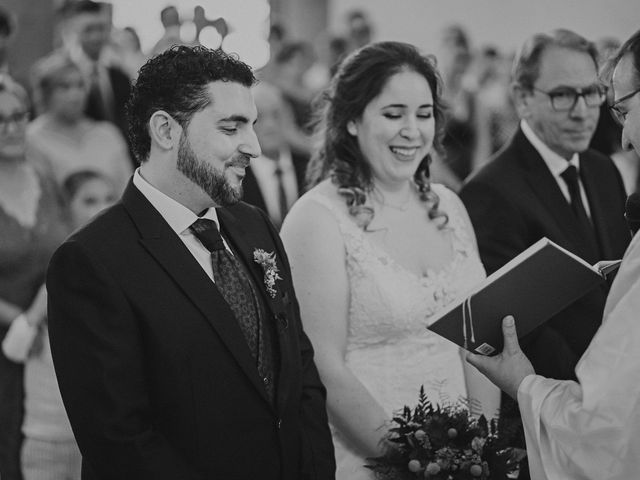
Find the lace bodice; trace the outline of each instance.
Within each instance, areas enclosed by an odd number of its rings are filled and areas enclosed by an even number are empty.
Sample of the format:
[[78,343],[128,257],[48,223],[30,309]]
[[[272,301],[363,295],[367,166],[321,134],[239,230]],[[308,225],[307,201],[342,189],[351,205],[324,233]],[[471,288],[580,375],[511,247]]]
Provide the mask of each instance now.
[[[449,237],[454,254],[450,262],[442,269],[419,276],[396,261],[361,229],[347,212],[342,199],[328,196],[320,189],[311,190],[299,201],[313,201],[327,209],[335,219],[343,238],[350,293],[349,325],[345,359],[346,365],[380,405],[391,415],[404,406],[415,406],[421,385],[432,401],[439,403],[454,402],[467,395],[461,357],[457,346],[425,328],[433,314],[470,290],[486,275],[478,255],[466,212],[455,194],[442,185],[434,185],[433,189],[440,196],[440,207],[449,217],[446,233]],[[367,460],[359,455],[340,431],[333,428],[337,467],[336,479],[341,480],[373,480],[371,471],[363,467]]]
[[448,214],[447,233],[450,237],[454,253],[452,261],[440,271],[429,271],[427,275],[421,277],[399,264],[387,253],[368,238],[369,234],[363,231],[344,210],[344,206],[323,195],[312,192],[310,199],[326,207],[334,216],[344,240],[346,255],[346,263],[351,291],[350,305],[348,351],[383,342],[388,343],[401,342],[410,338],[432,336],[425,330],[430,316],[473,287],[485,274],[466,223],[466,213],[455,194],[442,185],[433,185],[434,190],[440,197],[442,210]]

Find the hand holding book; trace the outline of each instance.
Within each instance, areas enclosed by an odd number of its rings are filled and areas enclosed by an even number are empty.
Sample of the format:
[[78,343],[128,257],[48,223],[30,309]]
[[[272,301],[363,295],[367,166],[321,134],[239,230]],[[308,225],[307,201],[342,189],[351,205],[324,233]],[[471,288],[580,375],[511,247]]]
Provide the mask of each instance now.
[[605,281],[606,275],[619,267],[621,260],[605,261],[592,265],[546,238],[543,238],[489,276],[466,297],[459,300],[430,319],[428,329],[443,336],[469,351],[485,355],[491,355],[501,351],[503,347],[501,320],[508,315],[515,316],[518,327],[518,335],[522,337],[601,283]]

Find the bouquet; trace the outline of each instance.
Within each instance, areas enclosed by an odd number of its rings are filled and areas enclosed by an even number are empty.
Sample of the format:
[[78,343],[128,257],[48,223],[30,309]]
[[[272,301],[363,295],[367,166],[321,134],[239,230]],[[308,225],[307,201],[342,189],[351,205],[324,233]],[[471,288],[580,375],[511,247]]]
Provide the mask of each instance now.
[[497,422],[492,419],[489,423],[483,415],[476,419],[471,416],[466,403],[462,402],[455,405],[442,406],[432,405],[421,386],[418,404],[413,410],[407,406],[393,418],[392,425],[386,438],[392,447],[384,456],[368,459],[371,463],[365,466],[375,471],[377,478],[384,480],[406,480],[420,478],[435,480],[506,480],[517,471],[518,462],[523,456],[521,450],[510,448],[499,435]]

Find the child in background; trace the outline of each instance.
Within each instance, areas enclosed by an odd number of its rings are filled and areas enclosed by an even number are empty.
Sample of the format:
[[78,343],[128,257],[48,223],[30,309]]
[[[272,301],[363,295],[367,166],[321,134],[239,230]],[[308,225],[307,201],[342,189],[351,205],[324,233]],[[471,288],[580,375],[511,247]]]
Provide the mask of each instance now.
[[69,212],[73,228],[75,229],[85,224],[98,213],[102,210],[111,205],[116,201],[116,195],[115,188],[110,180],[102,174],[93,170],[82,170],[71,174],[64,180],[62,186],[63,192],[68,200]]
[[[25,364],[25,414],[22,430],[25,437],[21,453],[21,463],[24,480],[81,480],[81,457],[62,402],[50,350],[46,317],[21,315],[13,321],[2,343],[3,353],[12,361]],[[86,170],[74,173],[67,177],[63,185],[67,199],[71,224],[74,229],[84,224],[97,213],[115,201],[115,189],[109,180],[100,173]],[[37,297],[40,302],[46,302],[46,290],[43,286]]]

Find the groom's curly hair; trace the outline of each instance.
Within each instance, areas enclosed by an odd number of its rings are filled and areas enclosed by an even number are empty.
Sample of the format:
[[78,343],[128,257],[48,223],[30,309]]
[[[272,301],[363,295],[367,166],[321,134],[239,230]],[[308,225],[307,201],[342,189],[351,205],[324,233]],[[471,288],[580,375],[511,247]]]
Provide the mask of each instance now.
[[173,117],[185,129],[195,113],[207,107],[212,101],[208,92],[208,84],[216,81],[235,82],[247,87],[254,86],[256,79],[251,68],[236,57],[221,50],[214,50],[199,46],[175,46],[147,61],[141,68],[136,82],[132,89],[127,106],[128,134],[133,152],[140,164],[148,158],[151,142],[148,129],[148,122],[155,111],[163,110]]

